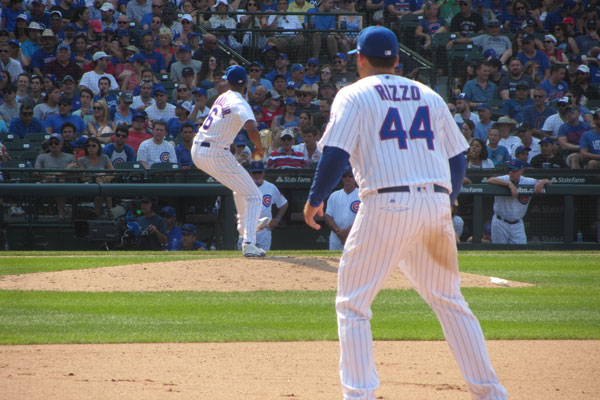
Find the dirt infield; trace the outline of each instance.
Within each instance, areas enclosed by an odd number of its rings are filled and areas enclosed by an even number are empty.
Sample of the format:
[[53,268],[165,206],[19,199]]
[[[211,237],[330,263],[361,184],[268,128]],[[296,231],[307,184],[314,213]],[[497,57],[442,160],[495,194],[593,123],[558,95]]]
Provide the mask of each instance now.
[[[223,343],[0,346],[0,398],[12,400],[31,399],[225,399],[288,399],[327,400],[340,398],[337,362],[339,351],[337,342],[292,342],[288,343]],[[337,262],[335,258],[286,258],[260,260],[222,259],[143,264],[80,270],[5,276],[0,278],[0,290],[142,291],[146,290],[327,290],[335,288]],[[490,341],[488,345],[493,363],[503,384],[507,387],[511,399],[600,399],[600,341]],[[445,342],[402,342],[375,342],[375,354],[382,383],[377,398],[386,400],[405,399],[469,399],[465,384]],[[462,286],[496,287],[488,277],[461,273]],[[410,288],[401,273],[394,273],[385,287],[400,289]],[[517,287],[525,284],[507,281],[503,286]]]

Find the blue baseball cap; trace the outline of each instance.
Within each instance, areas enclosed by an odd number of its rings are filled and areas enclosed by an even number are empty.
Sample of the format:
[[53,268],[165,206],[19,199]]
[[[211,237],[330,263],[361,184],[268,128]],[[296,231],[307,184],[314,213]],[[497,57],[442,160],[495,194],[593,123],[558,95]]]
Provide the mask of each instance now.
[[191,52],[191,47],[188,45],[180,45],[178,49],[179,52],[183,52],[181,51],[187,52]]
[[525,168],[525,165],[521,160],[517,159],[513,159],[509,162],[508,167],[508,169],[511,170],[519,170]]
[[319,62],[317,58],[309,58],[307,61],[307,65],[312,64],[318,66],[319,66]]
[[339,52],[334,55],[336,56],[334,57],[339,58],[343,60],[347,60],[347,56],[343,53],[341,52]]
[[553,144],[554,142],[554,140],[550,137],[547,136],[545,137],[540,140],[540,144],[542,143]]
[[264,70],[264,65],[257,61],[255,61],[248,65],[249,68],[253,66],[255,66],[261,69],[262,70]]
[[15,39],[11,39],[9,42],[10,45],[13,45],[19,48],[21,47],[21,46],[19,41]]
[[352,54],[359,53],[365,56],[369,56],[385,58],[390,58],[398,56],[398,41],[396,35],[388,28],[380,26],[371,26],[362,30],[359,35],[356,49],[348,52],[348,54]]
[[247,143],[246,136],[242,134],[238,134],[235,138],[234,141],[234,145],[237,146],[245,146]]
[[290,72],[294,72],[305,71],[305,67],[303,65],[299,64],[293,64],[290,69]]
[[166,94],[167,92],[166,88],[165,87],[161,85],[157,85],[153,90],[152,92],[152,96],[154,96],[157,92],[161,92]]
[[468,94],[464,93],[460,93],[460,94],[456,96],[456,100],[465,100],[469,101],[470,100],[470,96]]
[[75,147],[81,148],[85,148],[85,145],[86,147],[88,141],[88,137],[86,136],[79,136],[75,141]]
[[196,124],[191,121],[187,121],[182,124],[182,128],[187,127],[185,126],[189,126],[192,127],[195,131],[196,129]]
[[65,43],[60,43],[58,46],[57,50],[60,50],[65,49],[69,51],[71,50],[69,45]]
[[279,53],[279,56],[278,57],[283,59],[288,60],[288,56],[284,53]]
[[130,36],[130,32],[127,30],[119,30],[118,32],[118,36],[119,38],[127,36],[129,37]]
[[497,57],[497,54],[495,50],[491,48],[488,49],[483,52],[483,57],[487,59],[488,58],[490,57],[495,58]]
[[520,145],[515,150],[515,155],[516,155],[522,152],[527,151],[531,151],[531,148],[526,146]]
[[137,111],[132,114],[132,120],[135,120],[139,118],[147,119],[147,115],[146,111]]
[[246,70],[242,67],[238,65],[232,65],[227,69],[223,78],[229,82],[235,84],[242,84],[246,82],[247,76]]
[[250,164],[249,168],[250,172],[263,172],[264,170],[264,165],[263,161],[252,161]]
[[191,224],[184,224],[181,229],[182,233],[183,234],[187,234],[196,235],[197,231],[195,225]]
[[170,206],[166,206],[162,208],[161,212],[161,216],[174,217],[176,216],[176,213],[174,208]]
[[287,105],[292,104],[297,104],[297,102],[296,98],[292,97],[289,97],[285,99],[285,103],[283,104]]
[[143,55],[139,53],[137,53],[135,54],[126,61],[131,62],[137,62],[144,63],[145,61],[145,59]]
[[198,88],[193,91],[193,94],[197,94],[207,96],[207,90],[204,88]]
[[477,110],[487,109],[490,110],[491,108],[489,104],[485,103],[480,103],[477,108]]

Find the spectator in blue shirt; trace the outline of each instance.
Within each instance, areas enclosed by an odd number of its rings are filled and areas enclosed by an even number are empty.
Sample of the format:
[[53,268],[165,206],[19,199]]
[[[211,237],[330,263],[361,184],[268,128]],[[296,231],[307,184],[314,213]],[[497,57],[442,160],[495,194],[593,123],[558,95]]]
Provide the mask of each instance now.
[[26,14],[28,18],[28,21],[32,22],[43,25],[44,27],[48,27],[50,24],[50,14],[46,9],[43,0],[32,0],[29,4],[30,9]]
[[2,12],[1,23],[1,27],[11,32],[15,32],[16,22],[17,16],[23,13],[24,11],[22,7],[23,0],[10,0],[7,6],[3,8]]
[[547,93],[548,101],[552,102],[564,96],[568,89],[568,84],[564,80],[566,72],[566,66],[559,64],[553,64],[550,68],[550,74],[548,79],[541,82],[539,87],[543,87]]
[[583,133],[580,139],[580,153],[586,168],[589,169],[600,169],[600,112],[597,110],[594,114],[595,129],[587,131]]
[[108,144],[103,147],[102,153],[108,157],[114,165],[124,162],[133,162],[136,160],[135,153],[132,147],[126,144],[129,135],[129,131],[127,125],[119,125],[116,130],[115,134],[113,137],[113,142]]
[[189,121],[190,114],[191,114],[194,108],[192,104],[188,101],[183,101],[178,103],[175,109],[175,113],[176,117],[172,118],[167,121],[167,131],[174,140],[180,132],[182,128],[183,124]]
[[33,117],[33,106],[27,103],[23,103],[20,108],[20,116],[12,120],[9,128],[9,132],[13,134],[19,135],[20,138],[24,138],[28,133],[39,133],[44,132],[43,122]]
[[507,164],[511,159],[510,152],[506,147],[499,144],[500,138],[500,133],[498,127],[493,127],[488,130],[488,139],[487,144],[488,158],[493,162],[495,167],[501,166]]
[[71,122],[75,127],[77,135],[87,135],[88,131],[87,127],[80,116],[71,115],[72,103],[70,99],[63,96],[58,101],[59,115],[49,115],[44,122],[45,130],[49,134],[60,132],[62,125],[66,122]]
[[200,241],[196,240],[197,231],[195,226],[192,224],[184,224],[181,230],[182,234],[182,238],[174,250],[181,251],[186,251],[207,250],[207,245]]
[[489,62],[485,61],[478,63],[476,69],[476,78],[473,79],[466,82],[463,88],[463,92],[470,97],[470,106],[475,107],[479,105],[479,103],[490,103],[498,97],[498,89],[497,85],[490,81],[489,77],[491,70]]
[[49,29],[45,29],[41,35],[41,39],[42,47],[38,50],[32,55],[31,63],[31,67],[34,73],[34,74],[42,76],[42,70],[44,66],[56,59],[56,50],[55,46],[56,42],[56,38],[53,32]]
[[524,66],[528,61],[535,61],[539,66],[538,72],[538,76],[541,81],[548,79],[550,72],[550,63],[548,58],[544,52],[535,49],[535,41],[533,36],[527,35],[523,35],[522,40],[523,50],[516,55],[521,61]]
[[148,32],[143,34],[141,41],[142,51],[138,54],[141,54],[144,58],[144,62],[150,66],[154,73],[167,74],[165,60],[162,54],[158,52],[154,51],[154,41],[153,37],[151,33]]
[[[328,34],[328,31],[336,29],[336,18],[331,11],[333,6],[333,0],[322,0],[317,7],[308,10],[307,13],[332,13],[332,15],[306,16],[305,21],[308,25],[309,30],[313,28],[317,32],[312,33],[313,47],[311,56],[318,59],[320,53],[323,39],[327,42],[328,54],[332,57],[338,53],[338,47],[336,37],[332,34]],[[330,61],[334,62],[333,57]]]
[[168,239],[166,247],[166,251],[175,251],[182,239],[182,231],[176,224],[176,212],[174,208],[170,206],[166,206],[161,209],[160,216],[164,219],[167,227]]
[[182,125],[181,132],[181,136],[182,142],[178,144],[175,148],[177,158],[179,165],[183,167],[183,169],[187,169],[193,167],[193,162],[191,156],[191,150],[196,130],[195,126],[192,122],[188,121]]
[[527,106],[522,109],[522,122],[527,124],[533,127],[533,135],[537,137],[542,137],[542,128],[547,118],[557,112],[546,104],[546,99],[547,97],[545,89],[539,87],[534,90],[533,104]]
[[[523,109],[526,107],[534,104],[533,100],[529,96],[529,89],[528,85],[526,81],[519,81],[516,85],[516,93],[515,98],[508,99],[503,103],[502,112],[503,115],[507,115],[519,123],[523,122]],[[534,126],[532,123],[530,126]]]

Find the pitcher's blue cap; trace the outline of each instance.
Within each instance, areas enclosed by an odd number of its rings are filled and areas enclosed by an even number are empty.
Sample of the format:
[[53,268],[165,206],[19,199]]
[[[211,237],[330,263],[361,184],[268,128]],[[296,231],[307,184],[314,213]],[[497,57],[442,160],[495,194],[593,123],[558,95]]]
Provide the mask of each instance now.
[[388,58],[396,57],[398,54],[398,41],[396,35],[388,28],[380,26],[371,26],[362,30],[359,35],[356,49],[348,52],[348,54],[352,54],[359,53],[365,56]]
[[246,70],[242,67],[238,65],[233,65],[228,68],[225,73],[224,79],[231,83],[236,84],[241,84],[246,82],[247,77]]

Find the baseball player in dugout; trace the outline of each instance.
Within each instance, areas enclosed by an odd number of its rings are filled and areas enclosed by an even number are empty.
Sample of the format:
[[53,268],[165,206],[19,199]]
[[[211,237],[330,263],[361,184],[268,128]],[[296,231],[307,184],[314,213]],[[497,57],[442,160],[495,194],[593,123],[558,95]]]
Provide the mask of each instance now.
[[191,152],[193,161],[196,166],[216,179],[225,186],[232,190],[238,216],[238,230],[243,239],[242,249],[244,257],[264,257],[266,252],[262,249],[256,246],[256,231],[263,228],[269,221],[263,220],[259,226],[262,194],[248,173],[237,161],[229,149],[240,129],[245,128],[250,139],[254,143],[253,160],[263,159],[264,153],[254,114],[244,97],[247,78],[245,68],[238,66],[231,66],[226,71],[224,78],[229,84],[229,89],[220,95],[215,101],[207,117],[195,137]]
[[528,208],[531,198],[529,194],[524,195],[518,193],[518,187],[522,185],[530,185],[534,186],[534,193],[540,193],[545,186],[551,183],[548,179],[543,179],[539,180],[532,178],[524,177],[523,174],[527,163],[516,158],[511,160],[508,166],[509,171],[508,175],[488,178],[487,183],[506,187],[510,190],[511,196],[495,196],[493,208],[494,212],[491,227],[491,237],[492,243],[507,244],[526,244],[527,240],[523,220]]
[[333,102],[330,120],[320,143],[322,154],[304,210],[305,222],[314,229],[322,228],[314,220],[315,215],[323,216],[323,201],[340,179],[346,164],[350,163],[359,188],[360,208],[345,245],[340,262],[336,306],[341,354],[340,374],[344,399],[363,399],[374,400],[379,381],[375,365],[370,320],[372,316],[371,305],[392,268],[399,267],[438,317],[449,346],[457,362],[473,399],[506,399],[507,395],[490,362],[483,334],[479,323],[460,293],[457,251],[450,206],[458,195],[465,171],[464,153],[468,146],[441,97],[425,85],[394,74],[394,68],[398,61],[398,42],[394,33],[385,27],[373,26],[360,31],[357,43],[357,66],[360,77],[358,81],[341,89]]
[[325,222],[331,230],[329,241],[329,250],[343,250],[347,238],[353,224],[360,205],[358,193],[358,188],[350,165],[347,165],[342,176],[343,188],[337,191],[332,193],[327,202],[325,217]]

